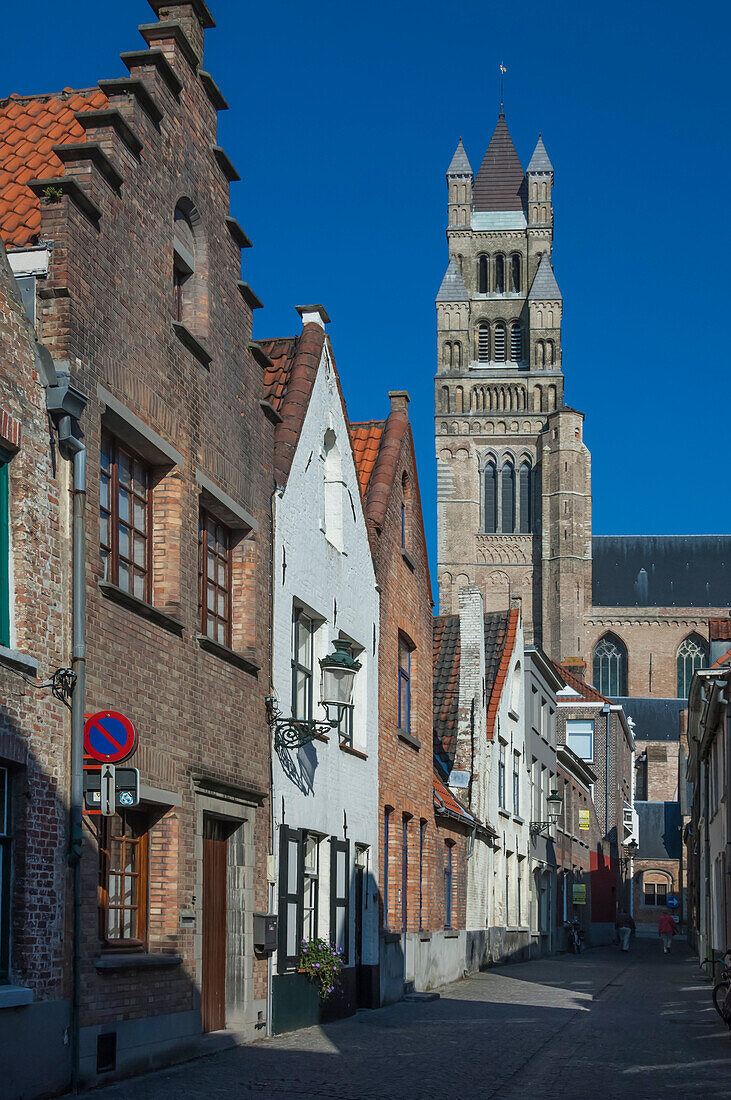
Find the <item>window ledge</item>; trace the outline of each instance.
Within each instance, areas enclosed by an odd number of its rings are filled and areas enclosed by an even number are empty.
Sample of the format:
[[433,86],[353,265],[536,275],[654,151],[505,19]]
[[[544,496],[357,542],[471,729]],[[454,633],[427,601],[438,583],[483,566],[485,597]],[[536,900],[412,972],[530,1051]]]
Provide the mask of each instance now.
[[444,929],[443,935],[445,939],[458,938],[460,934],[458,930],[450,929]]
[[412,572],[416,571],[416,562],[412,555],[410,554],[408,550],[402,547],[401,550],[401,554],[402,558]]
[[203,366],[208,369],[212,358],[210,354],[200,342],[182,322],[172,321],[172,326],[176,336]]
[[339,746],[340,750],[348,754],[360,758],[358,759],[367,760],[369,755],[355,748],[348,744],[341,742]]
[[184,629],[184,624],[168,614],[110,582],[100,579],[98,586],[103,596],[164,628],[172,633],[181,636]]
[[114,971],[126,969],[168,969],[180,966],[183,960],[180,956],[172,955],[141,953],[112,953],[102,955],[94,960],[94,966],[99,971]]
[[9,985],[5,986],[0,986],[0,1009],[7,1008],[16,1007],[32,1003],[34,1000],[34,994],[31,989],[14,985]]
[[242,652],[236,651],[200,633],[196,633],[195,638],[199,647],[240,668],[253,676],[257,676],[261,666],[250,656]]
[[513,814],[513,821],[518,824],[521,825],[525,824],[525,819],[519,815]]
[[421,748],[421,742],[413,735],[403,730],[399,729],[397,731],[399,739],[410,746],[418,752]]
[[520,721],[520,716],[513,708],[509,708],[508,713],[509,717],[516,721]]
[[498,814],[503,817],[509,820],[511,816],[509,811],[501,808],[498,809]]
[[428,932],[420,931],[419,934],[419,940],[423,942],[427,942],[431,941],[432,937],[432,933]]
[[27,674],[33,676],[37,676],[38,663],[35,659],[25,654],[13,649],[0,645],[0,664],[4,665],[13,669]]

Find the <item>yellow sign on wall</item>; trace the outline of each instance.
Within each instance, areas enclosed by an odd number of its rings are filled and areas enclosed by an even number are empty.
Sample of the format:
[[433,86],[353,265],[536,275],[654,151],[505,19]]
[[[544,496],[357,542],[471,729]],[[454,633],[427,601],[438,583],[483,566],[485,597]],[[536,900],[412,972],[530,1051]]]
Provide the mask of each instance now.
[[579,830],[590,830],[590,814],[589,810],[582,810],[580,809],[578,813],[579,819]]
[[572,899],[574,905],[586,905],[586,884],[573,884],[572,891]]

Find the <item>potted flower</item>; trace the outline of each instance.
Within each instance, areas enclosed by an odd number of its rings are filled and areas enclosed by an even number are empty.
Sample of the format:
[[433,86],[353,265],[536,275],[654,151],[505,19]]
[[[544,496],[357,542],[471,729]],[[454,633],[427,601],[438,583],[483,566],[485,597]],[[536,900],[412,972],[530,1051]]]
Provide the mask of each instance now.
[[339,983],[339,977],[343,967],[342,952],[339,948],[320,938],[309,941],[302,940],[299,962],[299,971],[307,975],[310,980],[318,986],[321,1001],[327,1000],[335,991]]

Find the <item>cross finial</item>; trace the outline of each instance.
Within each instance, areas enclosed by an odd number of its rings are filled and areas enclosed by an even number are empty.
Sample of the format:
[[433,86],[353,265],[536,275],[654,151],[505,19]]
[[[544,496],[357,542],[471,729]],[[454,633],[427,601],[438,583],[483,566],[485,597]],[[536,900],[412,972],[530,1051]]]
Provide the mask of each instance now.
[[507,67],[501,62],[499,66],[500,74],[500,116],[504,115],[504,75],[507,71]]

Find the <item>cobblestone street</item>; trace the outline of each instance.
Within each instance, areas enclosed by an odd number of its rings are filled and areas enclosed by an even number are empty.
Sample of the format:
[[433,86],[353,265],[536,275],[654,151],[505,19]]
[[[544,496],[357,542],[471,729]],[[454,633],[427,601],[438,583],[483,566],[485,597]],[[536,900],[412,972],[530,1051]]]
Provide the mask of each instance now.
[[491,970],[445,988],[438,1002],[394,1005],[321,1028],[312,1028],[210,1056],[176,1068],[91,1093],[100,1100],[200,1100],[256,1095],[275,1099],[325,1097],[347,1100],[421,1100],[428,1097],[519,1098],[552,1094],[570,1098],[608,1097],[727,1096],[731,1038],[712,1008],[709,985],[681,942],[672,956],[664,958],[657,939],[634,941],[628,956],[613,948],[589,950],[580,957],[562,956]]

